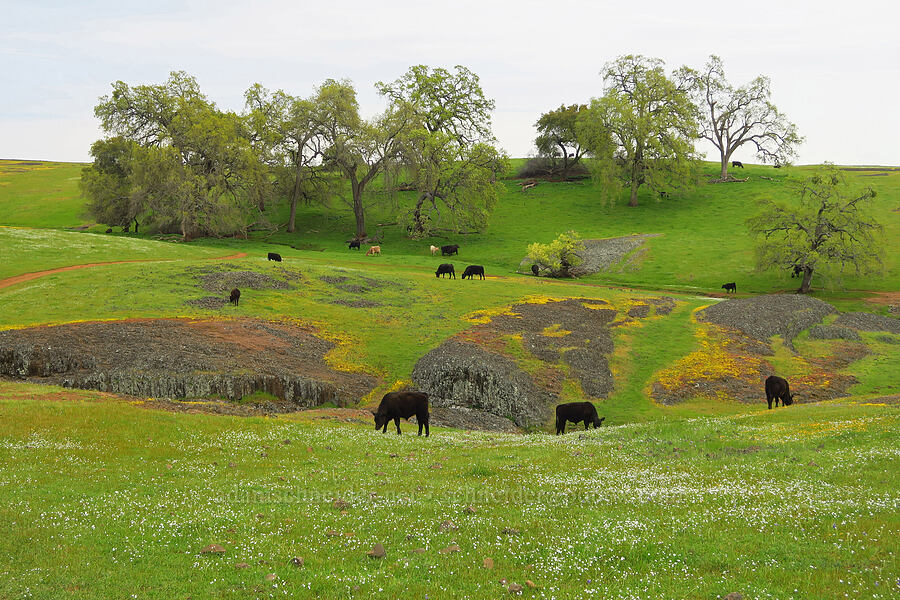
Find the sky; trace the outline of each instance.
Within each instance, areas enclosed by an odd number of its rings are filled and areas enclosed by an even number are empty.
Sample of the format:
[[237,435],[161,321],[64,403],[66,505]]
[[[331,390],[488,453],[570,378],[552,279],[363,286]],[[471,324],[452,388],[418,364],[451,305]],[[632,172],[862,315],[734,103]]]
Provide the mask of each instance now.
[[[384,109],[384,100],[375,93],[374,82],[395,80],[414,64],[451,68],[459,63],[479,75],[485,94],[497,102],[492,127],[501,147],[513,158],[533,154],[534,124],[542,113],[564,104],[585,103],[602,94],[601,67],[622,54],[640,54],[661,58],[671,71],[683,65],[701,68],[711,53],[721,57],[730,83],[739,86],[762,74],[770,77],[773,102],[805,135],[797,163],[900,164],[900,35],[900,2],[861,0],[855,2],[738,0],[703,2],[687,0],[593,1],[394,0],[329,2],[300,0],[208,1],[18,1],[0,1],[0,158],[88,161],[90,144],[103,136],[92,109],[117,79],[132,85],[163,83],[174,69],[195,75],[203,92],[224,109],[241,111],[244,91],[254,83],[306,97],[327,78],[349,78],[355,84],[363,114],[370,117]],[[754,163],[752,151],[743,148],[733,158]],[[700,146],[710,159],[718,160],[712,146]]]

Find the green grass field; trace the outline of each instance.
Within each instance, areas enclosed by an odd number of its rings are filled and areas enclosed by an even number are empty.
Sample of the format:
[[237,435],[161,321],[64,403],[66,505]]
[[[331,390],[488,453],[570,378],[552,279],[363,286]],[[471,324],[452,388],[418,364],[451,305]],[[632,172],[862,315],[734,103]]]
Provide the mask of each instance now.
[[[637,300],[665,294],[676,299],[673,313],[635,321],[613,330],[615,391],[596,405],[611,427],[566,436],[489,434],[433,428],[431,439],[375,433],[367,412],[322,410],[267,418],[157,411],[129,398],[0,380],[0,598],[385,598],[506,597],[510,583],[524,586],[521,596],[539,598],[716,598],[739,591],[745,599],[898,597],[900,527],[897,464],[898,405],[900,356],[898,337],[862,332],[867,355],[835,370],[858,378],[849,398],[766,411],[765,404],[689,395],[673,407],[656,404],[648,391],[668,368],[717,344],[692,318],[724,281],[738,281],[738,297],[796,287],[787,273],[756,273],[745,223],[760,196],[790,200],[786,170],[747,165],[748,183],[708,186],[662,201],[644,197],[639,208],[602,205],[591,182],[543,183],[523,194],[512,180],[484,233],[411,241],[391,225],[393,211],[384,205],[369,214],[370,232],[384,231],[381,258],[348,251],[344,243],[352,230],[350,213],[311,206],[298,211],[298,233],[185,243],[155,240],[150,234],[110,234],[84,217],[76,185],[81,165],[0,161],[0,330],[79,321],[182,317],[252,317],[309,324],[338,345],[325,357],[332,367],[370,372],[380,383],[359,405],[372,406],[386,390],[408,383],[413,365],[426,352],[471,327],[479,315],[518,303],[575,297],[605,300],[622,315]],[[615,268],[573,283],[514,274],[529,242],[545,242],[570,228],[588,238],[659,232],[632,268]],[[852,180],[878,189],[876,212],[885,227],[886,257],[884,278],[829,277],[814,295],[843,309],[886,313],[900,286],[896,242],[900,237],[900,172],[849,171]],[[185,303],[206,296],[196,274],[215,268],[248,270],[291,282],[289,289],[245,290],[240,306],[208,311]],[[774,338],[771,364],[788,377],[805,377],[838,347],[802,332],[795,340],[796,353]],[[429,244],[460,243],[458,264],[485,264],[489,278],[482,282],[436,280]],[[5,278],[61,267],[135,260],[67,271],[2,286]],[[338,275],[372,288],[363,295],[340,290],[322,278]],[[512,337],[507,351],[526,371],[536,360]],[[368,309],[333,303],[360,297],[375,304]],[[579,400],[580,388],[565,381],[563,398]],[[382,560],[365,556],[377,541],[388,551]],[[226,547],[223,555],[199,554],[210,543]],[[264,260],[267,250],[283,254],[281,265]],[[270,219],[281,221],[285,207],[273,207]],[[344,513],[332,504],[337,497],[349,503]],[[287,562],[302,555],[302,568]]]

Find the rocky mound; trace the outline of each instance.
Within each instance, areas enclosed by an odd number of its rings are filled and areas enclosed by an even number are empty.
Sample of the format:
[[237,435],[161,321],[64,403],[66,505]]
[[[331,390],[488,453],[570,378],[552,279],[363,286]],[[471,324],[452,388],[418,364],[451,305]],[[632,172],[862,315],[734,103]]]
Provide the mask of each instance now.
[[[432,350],[416,364],[411,377],[417,387],[431,394],[433,406],[484,412],[526,428],[542,426],[553,418],[553,408],[558,402],[563,379],[574,379],[587,397],[603,398],[613,391],[614,383],[606,356],[614,350],[610,328],[618,313],[600,299],[571,299],[544,303],[514,305],[507,314],[500,314]],[[519,340],[527,359],[538,358],[544,364],[526,373],[507,352],[509,339]],[[668,302],[662,300],[657,306],[638,304],[640,316],[648,316],[652,308],[670,310]],[[483,428],[497,429],[492,423]]]
[[765,342],[774,335],[781,335],[786,346],[793,348],[792,340],[799,332],[820,322],[827,315],[837,311],[833,306],[820,300],[799,294],[777,294],[722,301],[705,309],[698,314],[699,320],[737,329],[754,339]]
[[862,340],[857,331],[844,326],[834,325],[816,325],[811,329],[809,334],[811,339],[841,339],[857,341]]
[[[575,277],[581,277],[606,270],[621,262],[627,255],[642,246],[647,239],[656,237],[661,234],[642,234],[622,237],[601,239],[589,239],[583,240],[583,249],[578,254],[582,260],[580,264],[570,270],[570,274]],[[517,273],[531,274],[532,261],[526,256],[518,266]]]
[[412,374],[412,380],[420,390],[430,393],[432,406],[439,408],[465,408],[490,413],[498,417],[509,419],[521,427],[540,426],[551,417],[551,408],[555,403],[555,396],[537,386],[527,374],[519,369],[513,361],[497,353],[487,351],[474,344],[451,339],[428,353],[417,362]]
[[834,323],[838,325],[864,331],[886,332],[896,334],[900,334],[900,320],[891,317],[870,313],[858,312],[842,313]]
[[197,321],[176,319],[149,319],[112,322],[82,323],[0,332],[0,375],[76,388],[97,390],[141,397],[172,398],[224,397],[235,401],[260,390],[302,408],[330,402],[340,405],[354,404],[376,384],[373,377],[334,370],[326,364],[323,357],[335,345],[316,336],[312,329],[254,319]]

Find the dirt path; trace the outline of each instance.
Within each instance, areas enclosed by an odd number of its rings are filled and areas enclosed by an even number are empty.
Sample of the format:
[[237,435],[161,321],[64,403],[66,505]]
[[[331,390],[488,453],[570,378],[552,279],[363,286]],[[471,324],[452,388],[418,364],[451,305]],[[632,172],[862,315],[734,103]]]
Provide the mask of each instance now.
[[[135,259],[133,260],[113,261],[92,263],[62,267],[37,272],[27,273],[0,280],[0,289],[56,273],[78,269],[117,264],[143,262],[171,262],[178,259],[165,259],[161,260],[153,259]],[[208,258],[204,260],[227,260],[243,258],[247,256],[247,252],[240,252],[228,256]]]

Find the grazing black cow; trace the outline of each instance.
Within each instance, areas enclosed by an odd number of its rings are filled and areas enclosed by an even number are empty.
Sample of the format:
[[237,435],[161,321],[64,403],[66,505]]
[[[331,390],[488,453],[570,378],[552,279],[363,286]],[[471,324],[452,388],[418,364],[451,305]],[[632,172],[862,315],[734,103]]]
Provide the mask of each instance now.
[[355,249],[360,250],[360,240],[356,239],[350,241],[348,249],[350,249],[351,250],[355,248]]
[[773,167],[777,169],[781,168],[782,165],[778,164],[774,164]]
[[394,420],[398,435],[401,435],[400,424],[400,418],[408,419],[415,414],[418,425],[418,436],[422,435],[423,425],[425,430],[425,436],[429,437],[429,417],[428,394],[421,392],[405,392],[391,392],[384,395],[376,412],[374,412],[375,430],[381,429],[385,434],[390,420]]
[[239,289],[235,288],[231,291],[229,301],[236,306],[238,306],[241,293]]
[[453,278],[455,279],[455,272],[453,264],[446,263],[440,265],[435,273],[436,277],[441,277],[445,274],[449,274]]
[[721,288],[726,290],[726,292],[736,292],[736,283],[734,282],[729,282],[731,283],[726,283],[721,286]]
[[442,255],[450,255],[457,254],[458,256],[459,245],[455,244],[447,245],[441,246],[441,251]]
[[539,268],[537,264],[533,264],[531,267],[531,272],[532,270],[533,275],[537,277],[539,274]]
[[130,224],[123,227],[122,230],[125,233],[129,233],[130,229]]
[[484,267],[477,265],[471,265],[467,266],[462,275],[462,279],[468,278],[473,279],[473,276],[478,275],[483,281],[485,278]]
[[732,167],[734,168],[741,167],[739,168],[744,168],[744,166],[741,161],[733,161],[732,163]]
[[556,435],[565,433],[566,421],[577,423],[584,421],[586,431],[592,423],[595,429],[600,427],[605,418],[599,418],[596,408],[591,402],[574,402],[572,403],[561,404],[556,407]]
[[791,268],[792,269],[791,278],[793,278],[800,277],[803,272],[803,268],[802,266],[798,264],[794,264]]
[[271,261],[282,262],[282,258],[281,255],[277,253],[269,252],[268,255],[268,260]]
[[790,393],[788,381],[783,378],[774,375],[768,377],[765,382],[765,390],[767,398],[768,408],[772,410],[773,400],[777,408],[780,399],[784,407],[793,404],[793,395]]
[[112,228],[108,228],[106,231],[107,235],[108,234],[113,232],[113,229]]

